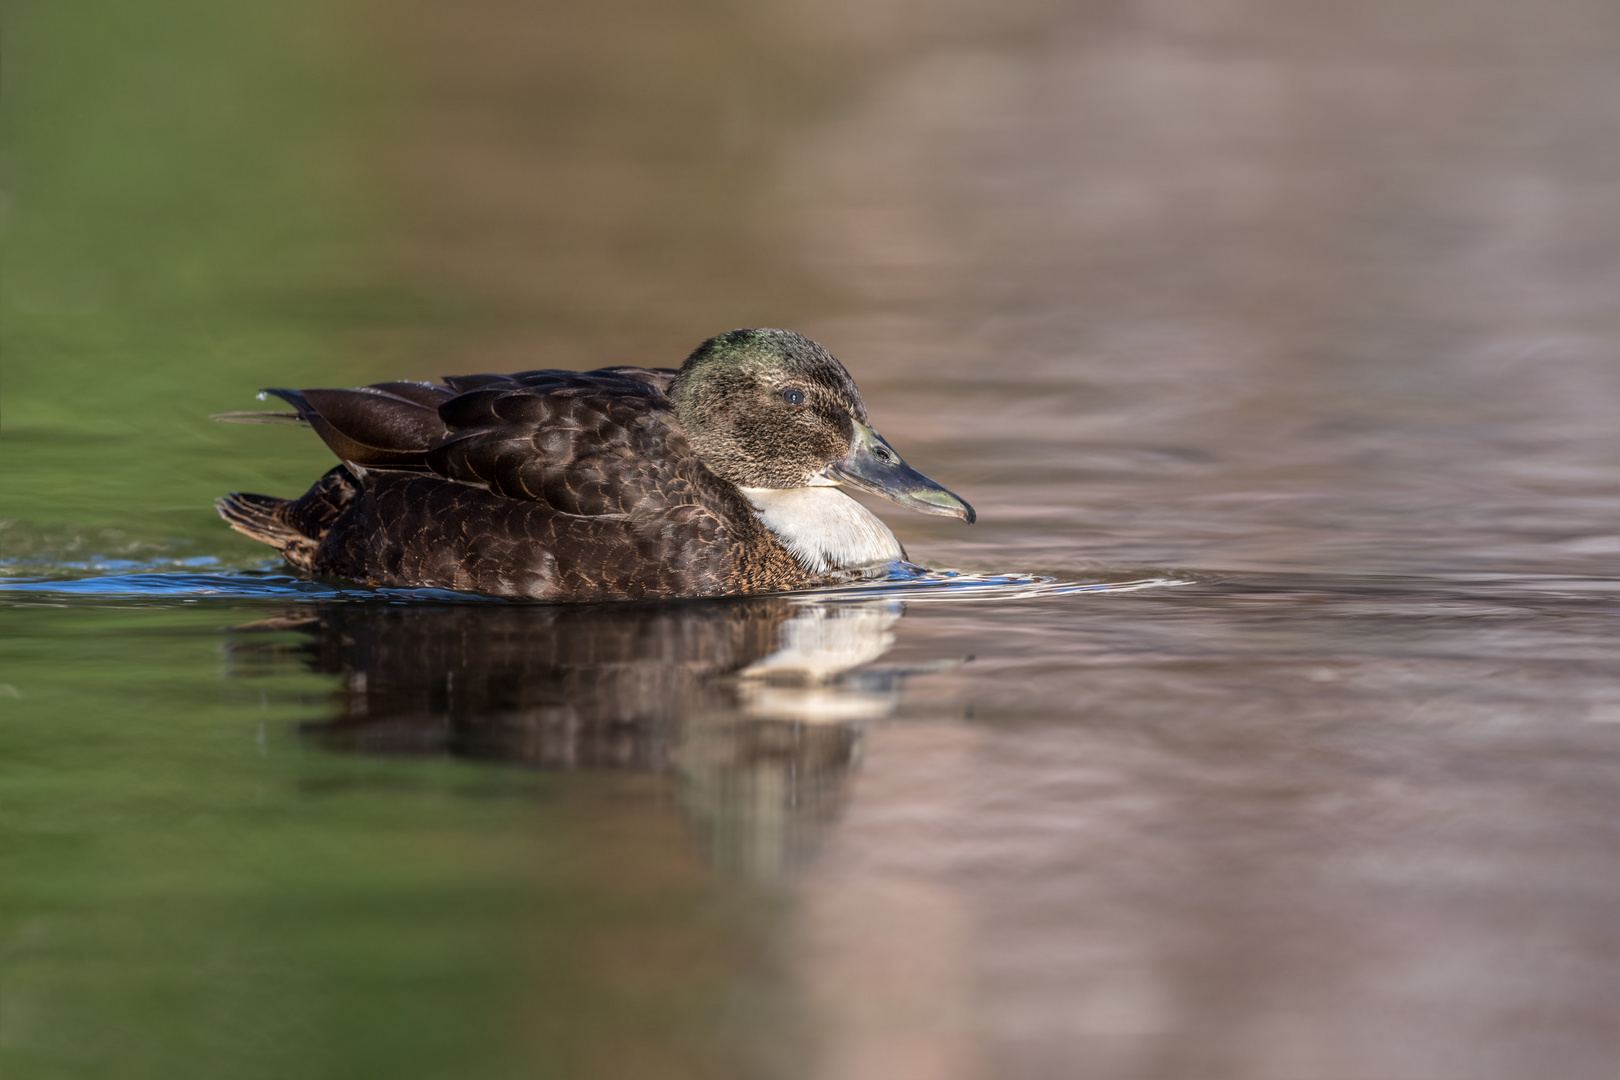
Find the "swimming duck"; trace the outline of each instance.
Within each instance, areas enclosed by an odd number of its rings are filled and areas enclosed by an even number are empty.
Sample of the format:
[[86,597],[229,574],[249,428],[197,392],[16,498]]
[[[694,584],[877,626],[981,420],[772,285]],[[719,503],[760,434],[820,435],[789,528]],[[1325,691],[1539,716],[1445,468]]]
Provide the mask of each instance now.
[[441,385],[394,381],[355,389],[267,390],[296,409],[295,414],[231,414],[237,420],[282,416],[307,422],[341,461],[297,500],[234,492],[215,504],[232,528],[278,549],[289,564],[305,571],[380,585],[437,588],[549,600],[646,599],[779,592],[873,575],[906,558],[901,545],[881,520],[839,488],[858,487],[917,511],[974,521],[970,505],[910,467],[870,425],[862,398],[845,367],[820,345],[790,330],[740,329],[710,338],[678,370],[631,367],[446,377]]

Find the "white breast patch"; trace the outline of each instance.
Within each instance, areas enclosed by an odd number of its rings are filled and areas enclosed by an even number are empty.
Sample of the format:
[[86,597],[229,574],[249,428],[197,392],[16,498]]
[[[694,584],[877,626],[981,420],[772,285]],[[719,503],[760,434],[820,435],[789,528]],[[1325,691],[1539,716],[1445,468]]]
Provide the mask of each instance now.
[[740,488],[756,509],[756,516],[782,541],[797,561],[810,573],[823,574],[836,569],[855,569],[888,564],[904,558],[902,547],[887,526],[867,509],[834,486],[817,486],[791,489]]

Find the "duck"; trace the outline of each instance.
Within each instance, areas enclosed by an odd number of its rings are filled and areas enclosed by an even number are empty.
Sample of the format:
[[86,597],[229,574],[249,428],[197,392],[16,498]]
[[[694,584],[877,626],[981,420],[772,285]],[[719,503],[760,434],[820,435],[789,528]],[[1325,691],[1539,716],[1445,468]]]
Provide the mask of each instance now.
[[313,575],[385,587],[426,588],[547,601],[652,600],[787,592],[885,575],[908,563],[903,546],[881,519],[845,492],[854,487],[915,511],[975,522],[970,504],[911,467],[873,427],[853,377],[825,347],[794,331],[746,327],[708,338],[677,369],[618,366],[588,371],[548,370],[443,377],[440,383],[384,382],[351,389],[265,389],[295,411],[224,414],[222,420],[305,423],[340,460],[297,499],[233,491],[215,504],[228,526],[278,550],[288,566]]

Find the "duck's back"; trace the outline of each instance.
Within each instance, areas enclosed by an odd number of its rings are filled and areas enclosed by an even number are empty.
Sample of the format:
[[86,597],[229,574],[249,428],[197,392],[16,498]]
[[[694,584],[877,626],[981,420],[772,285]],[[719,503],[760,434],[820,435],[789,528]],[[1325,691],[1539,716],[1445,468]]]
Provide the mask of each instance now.
[[233,527],[279,548],[291,563],[314,572],[393,586],[435,587],[547,599],[648,598],[770,591],[800,587],[810,580],[733,485],[711,473],[692,451],[666,396],[674,371],[623,367],[586,372],[546,371],[448,378],[444,385],[385,383],[357,389],[269,391],[293,405],[343,462],[297,501],[236,493],[220,502],[221,513]]

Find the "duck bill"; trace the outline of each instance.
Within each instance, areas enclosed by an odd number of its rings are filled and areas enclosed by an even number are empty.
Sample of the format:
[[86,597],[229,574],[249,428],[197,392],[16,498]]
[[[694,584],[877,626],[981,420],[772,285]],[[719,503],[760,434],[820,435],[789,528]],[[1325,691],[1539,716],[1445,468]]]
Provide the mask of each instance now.
[[971,506],[951,492],[909,467],[876,431],[864,424],[856,422],[851,449],[845,458],[830,465],[826,473],[830,479],[886,498],[902,506],[922,513],[955,517],[972,524],[976,516]]

